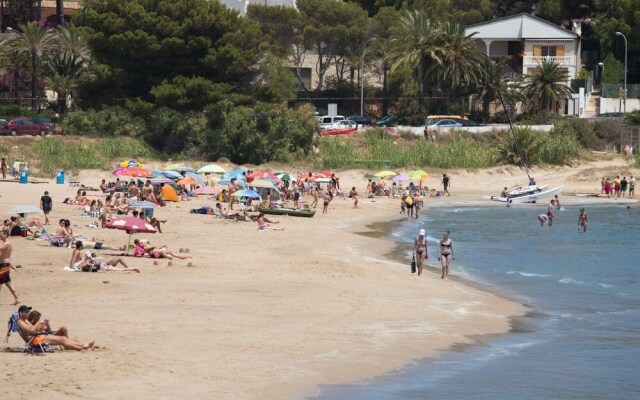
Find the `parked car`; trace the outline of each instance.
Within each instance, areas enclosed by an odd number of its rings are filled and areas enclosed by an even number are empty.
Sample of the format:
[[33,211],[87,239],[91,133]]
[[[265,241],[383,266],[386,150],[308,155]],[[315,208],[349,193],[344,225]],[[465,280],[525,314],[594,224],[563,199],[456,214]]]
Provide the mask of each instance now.
[[333,125],[333,129],[346,129],[357,128],[358,124],[355,122],[351,120],[348,119],[346,120],[339,121]]
[[625,113],[621,112],[608,112],[604,113],[595,114],[593,117],[594,118],[623,118],[625,117]]
[[42,129],[46,130],[48,134],[49,134],[53,133],[56,127],[56,124],[52,122],[50,118],[35,118],[34,120],[33,118],[33,123],[39,125]]
[[389,126],[393,126],[393,124],[397,121],[397,117],[393,115],[389,115],[379,120],[375,123],[375,125],[380,127],[385,126],[385,127]]
[[373,121],[365,117],[361,116],[353,115],[355,116],[350,116],[346,119],[352,121],[359,125],[371,125]]
[[344,116],[323,116],[318,118],[320,127],[321,130],[328,129],[334,129],[337,124],[341,121],[345,120]]
[[6,121],[0,128],[0,134],[5,135],[17,136],[18,135],[32,135],[34,136],[41,135],[43,136],[49,133],[49,131],[38,124],[36,124],[32,121],[24,117],[18,118],[13,118]]

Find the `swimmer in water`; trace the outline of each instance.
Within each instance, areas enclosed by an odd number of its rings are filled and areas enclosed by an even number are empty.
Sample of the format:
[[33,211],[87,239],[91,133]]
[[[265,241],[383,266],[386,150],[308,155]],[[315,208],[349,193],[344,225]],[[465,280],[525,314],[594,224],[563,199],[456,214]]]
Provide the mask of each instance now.
[[578,232],[582,231],[586,233],[587,229],[588,219],[587,214],[584,208],[581,208],[578,223]]
[[546,214],[539,214],[538,217],[537,217],[540,222],[540,226],[546,226],[548,222],[548,218]]
[[552,227],[552,221],[554,217],[553,211],[555,204],[555,200],[551,199],[550,204],[548,207],[547,213],[548,221],[548,226]]

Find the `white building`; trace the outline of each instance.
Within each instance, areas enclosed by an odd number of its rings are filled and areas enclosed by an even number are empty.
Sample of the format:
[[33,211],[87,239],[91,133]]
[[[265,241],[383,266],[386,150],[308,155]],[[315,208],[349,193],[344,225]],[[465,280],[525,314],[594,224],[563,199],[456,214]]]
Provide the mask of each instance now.
[[222,4],[228,7],[239,11],[241,16],[243,16],[246,14],[247,6],[250,4],[258,4],[272,6],[284,6],[296,8],[296,0],[218,0]]
[[574,79],[581,66],[580,56],[581,48],[580,30],[581,26],[578,22],[574,22],[573,31],[567,29],[526,13],[501,18],[468,26],[465,30],[465,34],[469,35],[473,33],[478,47],[490,57],[510,57],[513,61],[513,66],[517,68],[516,73],[527,74],[534,73],[541,61],[546,59],[554,61],[567,71],[570,79]]

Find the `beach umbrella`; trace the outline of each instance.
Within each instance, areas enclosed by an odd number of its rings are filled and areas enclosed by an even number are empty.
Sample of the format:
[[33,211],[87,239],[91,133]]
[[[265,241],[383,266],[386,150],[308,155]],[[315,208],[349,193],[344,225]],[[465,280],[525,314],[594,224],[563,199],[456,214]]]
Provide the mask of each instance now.
[[154,178],[150,179],[150,183],[153,185],[166,184],[172,184],[173,182],[174,181],[168,178],[163,177],[161,178]]
[[256,179],[247,184],[250,186],[266,188],[275,189],[277,190],[277,188],[273,182],[273,181],[268,180],[264,179]]
[[383,177],[381,178],[394,176],[398,175],[395,172],[391,171],[381,171],[377,173],[373,176],[379,177]]
[[260,171],[259,172],[255,172],[247,176],[248,179],[263,179],[267,178],[269,179],[276,180],[277,178],[274,174],[270,172]]
[[173,163],[175,164],[170,164],[164,167],[163,170],[166,171],[173,170],[178,167],[182,166],[183,165],[179,163]]
[[215,164],[211,164],[200,167],[198,170],[197,168],[197,173],[214,173],[223,174],[227,171],[223,168]]
[[327,177],[320,177],[315,179],[315,181],[319,183],[327,183],[331,181],[331,179]]
[[261,198],[260,194],[253,190],[247,189],[242,189],[244,190],[240,190],[233,193],[233,196],[238,197],[246,197],[257,198]]
[[163,171],[162,173],[164,177],[171,179],[179,179],[183,177],[179,172],[173,171]]
[[154,176],[150,171],[144,168],[137,167],[127,168],[122,167],[118,168],[111,173],[114,175],[124,176],[137,177],[146,177],[150,178]]
[[396,182],[410,181],[411,179],[409,176],[402,174],[398,175],[397,175],[391,178],[391,181]]
[[408,176],[413,179],[425,179],[429,176],[427,172],[423,170],[417,170],[410,172]]
[[138,162],[134,160],[125,160],[118,165],[121,167],[131,168],[134,167],[140,167],[140,168],[144,167],[143,164]]
[[176,184],[181,185],[195,185],[196,183],[196,181],[194,179],[190,178],[184,178],[177,181]]
[[313,174],[314,179],[315,178],[320,177],[324,177],[329,178],[332,176],[332,172],[328,171],[324,171],[326,172],[318,172]]
[[381,177],[377,176],[375,176],[371,178],[371,181],[375,183],[380,181],[381,179]]
[[19,205],[14,207],[7,211],[8,214],[43,214],[43,211],[39,208],[35,206],[31,205]]
[[290,182],[294,180],[291,174],[290,174],[286,172],[279,172],[275,174],[276,177],[282,181],[288,181]]
[[194,191],[198,195],[217,195],[219,191],[219,189],[212,187],[208,186],[204,186],[199,188]]
[[200,186],[207,186],[208,184],[203,178],[203,177],[199,175],[194,171],[185,171],[185,176],[194,180],[195,180],[197,185]]
[[128,244],[126,248],[126,254],[128,255],[129,246],[131,242],[131,235],[134,233],[155,233],[158,231],[151,224],[143,220],[138,218],[128,217],[123,217],[121,218],[116,218],[106,225],[106,228],[123,230],[129,234],[129,240]]
[[238,178],[238,180],[241,176],[244,177],[244,175],[242,174],[246,173],[246,170],[242,169],[238,169],[234,170],[227,172],[222,176],[227,177],[230,179],[233,178]]
[[193,168],[186,166],[181,165],[171,169],[171,171],[182,172],[192,171],[195,172],[195,171]]
[[140,201],[138,202],[132,202],[128,205],[131,207],[134,208],[146,209],[150,209],[158,207],[159,206],[155,203],[148,201]]

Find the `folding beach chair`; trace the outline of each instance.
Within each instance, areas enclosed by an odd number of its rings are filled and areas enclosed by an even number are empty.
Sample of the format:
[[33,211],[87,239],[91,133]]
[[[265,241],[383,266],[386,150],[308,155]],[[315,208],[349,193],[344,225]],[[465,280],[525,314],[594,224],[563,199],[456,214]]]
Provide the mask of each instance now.
[[79,187],[80,185],[80,181],[75,181],[70,173],[68,176],[68,180],[69,184],[68,188]]
[[19,318],[18,312],[13,312],[10,316],[8,323],[8,328],[6,337],[4,342],[8,342],[11,333],[17,333],[22,338],[25,343],[25,346],[23,352],[33,354],[40,354],[53,352],[53,350],[49,344],[44,343],[33,345],[32,342],[35,337],[48,334],[48,332],[45,332],[34,335],[30,335],[25,333],[20,330],[17,323]]

